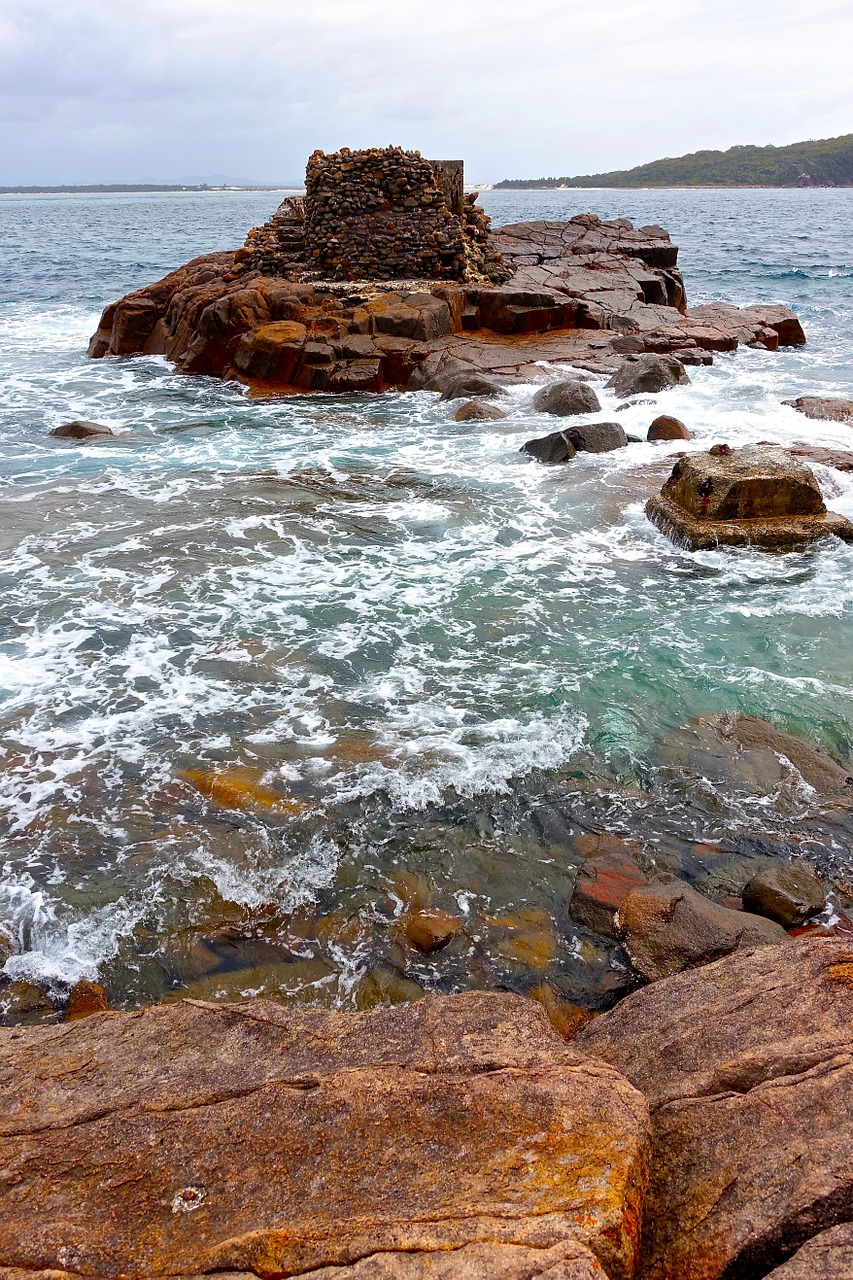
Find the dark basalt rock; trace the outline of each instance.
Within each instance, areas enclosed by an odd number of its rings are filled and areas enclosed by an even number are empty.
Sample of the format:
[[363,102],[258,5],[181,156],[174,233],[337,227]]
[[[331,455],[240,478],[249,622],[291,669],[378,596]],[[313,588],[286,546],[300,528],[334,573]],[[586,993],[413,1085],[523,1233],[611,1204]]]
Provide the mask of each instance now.
[[494,397],[501,396],[506,394],[505,388],[500,384],[475,373],[463,374],[453,378],[441,395],[441,399],[445,401],[474,397]]
[[610,378],[606,385],[622,398],[626,398],[643,393],[657,393],[673,386],[689,384],[690,380],[681,362],[673,356],[663,355],[645,354],[625,365]]
[[55,438],[82,441],[98,439],[115,435],[112,429],[106,425],[84,420],[76,420],[52,429],[49,434]]
[[578,452],[601,453],[624,447],[628,444],[628,437],[619,423],[581,423],[566,430],[565,434]]
[[547,413],[557,416],[571,416],[601,411],[600,402],[594,390],[583,382],[564,380],[545,386],[536,393],[533,400],[534,411]]
[[566,463],[574,457],[577,451],[575,446],[570,439],[567,432],[556,432],[544,437],[531,440],[525,443],[519,451],[528,455],[544,465],[554,465]]

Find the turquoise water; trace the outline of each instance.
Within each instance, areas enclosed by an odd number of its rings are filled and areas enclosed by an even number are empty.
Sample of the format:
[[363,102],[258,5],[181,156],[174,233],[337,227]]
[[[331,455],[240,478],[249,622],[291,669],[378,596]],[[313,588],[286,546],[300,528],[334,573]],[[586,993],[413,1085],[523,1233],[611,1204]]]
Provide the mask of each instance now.
[[[604,1000],[619,976],[619,955],[572,924],[566,910],[582,832],[613,831],[641,842],[648,860],[727,887],[694,844],[726,840],[740,855],[803,838],[816,861],[846,863],[851,836],[843,822],[689,783],[657,766],[656,741],[694,715],[739,708],[807,734],[846,760],[853,754],[853,549],[834,542],[785,558],[742,550],[689,554],[670,545],[643,518],[643,502],[667,473],[673,447],[638,445],[552,471],[519,456],[521,442],[549,428],[531,409],[532,388],[514,388],[507,421],[459,425],[432,393],[249,401],[240,387],[176,375],[162,358],[88,362],[84,349],[104,304],[201,252],[233,246],[278,203],[275,192],[218,195],[2,198],[0,236],[6,282],[0,305],[0,805],[0,915],[19,946],[5,972],[45,982],[58,992],[81,976],[100,978],[119,1003],[153,999],[201,978],[259,990],[284,963],[298,998],[349,1001],[361,975],[377,965],[441,990],[479,984],[525,987],[545,974],[569,994]],[[853,191],[583,192],[484,192],[495,223],[586,212],[665,224],[680,247],[690,301],[786,302],[800,313],[810,341],[804,350],[725,354],[683,386],[619,414],[627,430],[644,435],[652,416],[673,411],[695,431],[695,447],[770,439],[850,446],[850,427],[807,421],[779,402],[801,393],[852,395]],[[434,958],[413,959],[394,934],[402,904],[428,899],[465,917],[466,933]],[[111,424],[118,439],[82,448],[49,438],[50,427],[79,416]],[[818,468],[830,506],[853,517],[853,480]],[[531,967],[511,946],[515,928],[547,939],[548,964]],[[227,804],[208,804],[209,775],[237,770]]]

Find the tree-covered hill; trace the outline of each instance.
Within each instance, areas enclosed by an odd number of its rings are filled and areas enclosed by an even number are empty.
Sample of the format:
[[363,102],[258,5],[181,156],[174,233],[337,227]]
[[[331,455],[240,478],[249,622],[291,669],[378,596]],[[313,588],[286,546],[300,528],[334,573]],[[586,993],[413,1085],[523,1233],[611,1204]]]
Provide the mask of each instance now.
[[627,170],[570,177],[555,177],[527,180],[505,180],[496,184],[496,188],[575,187],[744,187],[853,186],[853,133],[838,138],[807,141],[780,147],[747,145],[733,147],[726,151],[702,151],[675,158],[662,159]]

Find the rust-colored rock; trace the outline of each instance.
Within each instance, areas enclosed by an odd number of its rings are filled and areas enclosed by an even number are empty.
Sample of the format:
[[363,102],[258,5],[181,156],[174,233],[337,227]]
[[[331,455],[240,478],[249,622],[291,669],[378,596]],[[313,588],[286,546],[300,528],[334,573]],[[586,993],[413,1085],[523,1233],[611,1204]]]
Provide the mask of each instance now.
[[[804,1260],[820,1261],[820,1233],[853,1215],[853,954],[849,941],[804,938],[786,946],[740,951],[706,967],[684,973],[630,995],[614,1009],[583,1028],[573,1044],[620,1068],[647,1096],[652,1107],[654,1153],[652,1181],[645,1214],[643,1280],[718,1280],[765,1275],[805,1248]],[[834,1272],[799,1270],[792,1277],[814,1280]]]
[[631,858],[619,851],[587,859],[578,870],[569,906],[569,913],[576,922],[600,934],[614,936],[614,917],[629,893],[647,882],[647,877]]
[[443,948],[462,930],[463,922],[460,917],[439,909],[424,909],[411,912],[400,920],[400,928],[406,940],[424,954],[431,954]]
[[454,415],[454,419],[459,422],[472,421],[485,421],[505,419],[509,416],[505,411],[483,400],[469,400],[458,409]]
[[[216,1006],[189,1002],[35,1030],[0,1029],[0,1086],[5,1101],[0,1123],[0,1267],[46,1272],[53,1268],[110,1280],[241,1272],[269,1278],[364,1264],[355,1275],[474,1276],[474,1270],[441,1271],[441,1260],[466,1247],[471,1267],[485,1245],[501,1268],[524,1256],[503,1253],[505,1245],[538,1252],[563,1249],[577,1269],[548,1275],[583,1277],[597,1273],[576,1243],[595,1254],[611,1280],[629,1280],[635,1274],[648,1145],[646,1101],[611,1066],[578,1054],[558,1039],[535,1002],[509,995],[472,993],[370,1014],[295,1013],[261,1002]],[[509,1277],[543,1274],[535,1269],[496,1271]],[[368,1271],[370,1259],[385,1254],[382,1272]],[[397,1256],[413,1269],[394,1272]]]
[[735,450],[720,445],[707,453],[682,455],[658,496],[646,504],[647,517],[669,537],[694,551],[723,544],[785,549],[832,534],[853,542],[853,522],[826,509],[817,481],[809,468],[785,450],[755,446]]
[[693,438],[692,434],[683,422],[675,417],[668,415],[660,415],[650,425],[647,435],[647,440],[653,442],[679,440],[689,440]]
[[626,894],[615,919],[615,933],[620,937],[633,969],[646,981],[654,982],[689,968],[703,965],[741,948],[788,943],[788,936],[784,929],[774,921],[739,910],[732,910],[714,902],[674,876],[662,876]]
[[792,400],[782,401],[785,405],[790,406],[810,419],[848,423],[853,423],[853,400],[838,398],[830,398],[810,396],[802,396]]
[[747,883],[742,894],[743,905],[747,911],[763,915],[778,922],[786,929],[803,924],[808,918],[821,912],[826,905],[826,898],[821,879],[807,864],[799,862],[773,866],[758,873]]
[[70,992],[66,1015],[66,1021],[74,1021],[107,1011],[110,1007],[106,992],[100,984],[85,979],[77,982]]

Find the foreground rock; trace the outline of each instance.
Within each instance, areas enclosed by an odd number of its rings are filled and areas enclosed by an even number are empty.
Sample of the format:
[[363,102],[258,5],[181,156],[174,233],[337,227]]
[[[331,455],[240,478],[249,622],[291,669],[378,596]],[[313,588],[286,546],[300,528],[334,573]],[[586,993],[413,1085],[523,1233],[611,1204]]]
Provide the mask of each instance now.
[[822,912],[826,905],[826,898],[820,877],[805,863],[792,863],[785,865],[771,867],[755,875],[746,885],[741,896],[745,910],[765,916],[778,922],[786,929],[802,924],[809,918]]
[[[644,1220],[643,1280],[717,1280],[764,1276],[801,1251],[821,1259],[820,1233],[853,1219],[853,957],[850,946],[836,940],[802,940],[787,946],[739,952],[705,968],[687,972],[636,993],[580,1031],[573,1044],[618,1067],[647,1096],[652,1107],[654,1143],[652,1180]],[[800,1269],[790,1274],[815,1280],[835,1273]]]
[[728,908],[712,901],[676,877],[666,875],[630,891],[624,899],[615,918],[615,933],[619,936],[634,971],[647,982],[655,982],[687,969],[703,965],[744,947],[779,945],[788,942],[788,935],[780,925],[764,917]]
[[784,404],[793,408],[807,417],[816,420],[853,423],[853,400],[828,398],[809,396],[802,396],[792,400],[783,401]]
[[819,487],[811,469],[782,449],[755,446],[734,450],[722,444],[703,454],[688,454],[679,459],[659,495],[646,504],[646,516],[673,541],[692,550],[710,549],[720,545],[747,545],[767,549],[788,550],[831,534],[853,542],[853,522],[827,510]]
[[848,1280],[853,1274],[853,1224],[846,1223],[821,1233],[807,1242],[787,1263],[769,1273],[767,1280]]
[[742,713],[724,712],[697,718],[670,734],[657,745],[657,757],[662,764],[689,778],[702,778],[715,785],[745,791],[756,796],[779,796],[787,790],[801,807],[810,792],[818,802],[836,802],[853,796],[853,769],[844,766],[815,744],[800,736],[781,729],[758,717]]
[[41,1031],[0,1030],[0,1085],[5,1100],[0,1128],[0,1267],[63,1271],[95,1277],[193,1276],[213,1272],[246,1272],[259,1276],[318,1274],[439,1276],[595,1276],[594,1254],[612,1280],[629,1280],[635,1271],[648,1148],[646,1103],[613,1068],[574,1052],[555,1035],[539,1005],[519,997],[474,992],[369,1014],[293,1013],[263,1002],[216,1006],[187,1001],[131,1014],[108,1013]]

